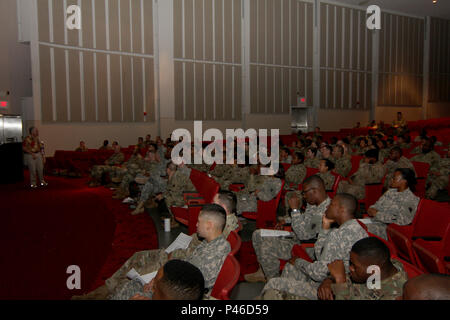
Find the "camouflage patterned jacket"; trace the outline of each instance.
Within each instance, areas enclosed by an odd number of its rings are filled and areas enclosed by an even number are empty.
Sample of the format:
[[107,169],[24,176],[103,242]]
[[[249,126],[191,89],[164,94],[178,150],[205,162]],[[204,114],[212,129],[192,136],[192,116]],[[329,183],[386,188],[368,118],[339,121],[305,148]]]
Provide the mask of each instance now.
[[108,165],[112,166],[119,165],[123,163],[125,158],[124,154],[121,152],[117,153],[115,153],[109,158],[105,161],[105,164]]
[[338,228],[336,229],[321,230],[317,241],[314,247],[315,261],[312,263],[302,259],[296,259],[295,266],[317,283],[323,281],[327,276],[329,272],[328,268],[328,264],[336,260],[343,260],[347,271],[349,266],[349,258],[351,249],[354,244],[361,239],[368,237],[368,234],[355,219],[352,219],[347,221]]
[[332,290],[335,296],[335,300],[395,300],[397,297],[402,295],[404,283],[408,280],[408,276],[404,270],[402,263],[393,259],[392,262],[398,271],[397,273],[392,276],[381,281],[381,289],[369,289],[366,283],[360,284],[354,283],[351,281],[349,276],[347,276],[347,282],[342,284],[331,284]]
[[302,164],[297,164],[289,167],[285,174],[286,185],[292,184],[291,183],[296,185],[301,184],[306,176],[306,167]]
[[315,175],[319,176],[324,182],[326,191],[331,190],[332,190],[334,182],[335,182],[335,176],[329,171],[325,173],[320,173],[320,172]]
[[183,170],[184,168],[178,168],[178,169],[169,180],[168,182],[166,191],[163,194],[163,196],[169,209],[172,206],[184,206],[183,192],[193,191],[195,192],[196,190],[191,181],[189,176],[190,172],[189,170]]
[[295,234],[299,240],[306,240],[315,239],[319,233],[322,227],[322,217],[331,202],[331,200],[328,196],[327,199],[317,206],[313,205],[307,204],[305,212],[303,214],[299,213],[294,213],[291,215],[292,219],[292,228]]
[[373,220],[388,224],[391,223],[395,223],[401,225],[407,225],[411,224],[416,212],[420,198],[417,197],[409,188],[402,192],[398,192],[397,189],[390,189],[370,208],[375,208],[378,212]]
[[314,159],[305,159],[304,163],[305,167],[314,168],[318,168],[320,163],[320,159],[316,158],[312,158]]
[[231,249],[230,245],[223,235],[221,235],[208,243],[205,239],[200,245],[198,245],[189,257],[187,257],[186,261],[191,263],[200,269],[204,277],[205,281],[205,287],[210,289],[214,286],[215,282],[225,260]]
[[335,164],[335,172],[342,176],[342,177],[346,177],[350,172],[352,168],[352,165],[350,160],[346,157],[342,157],[338,159],[336,159],[333,161]]
[[378,162],[374,164],[370,164],[362,162],[359,167],[358,171],[352,176],[353,184],[356,185],[364,186],[365,184],[380,183],[385,174],[385,169],[382,163]]
[[425,154],[422,153],[415,156],[410,159],[410,161],[422,162],[430,164],[430,172],[433,171],[437,171],[439,170],[439,166],[440,160],[441,158],[439,154],[434,151],[430,151],[432,152]]

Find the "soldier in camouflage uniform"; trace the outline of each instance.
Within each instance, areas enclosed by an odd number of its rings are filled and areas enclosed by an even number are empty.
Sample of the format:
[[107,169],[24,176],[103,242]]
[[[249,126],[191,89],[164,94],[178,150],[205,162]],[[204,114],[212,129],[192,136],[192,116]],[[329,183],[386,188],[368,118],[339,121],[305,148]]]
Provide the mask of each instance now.
[[319,169],[319,173],[315,174],[317,175],[324,181],[326,190],[332,190],[335,181],[335,177],[331,172],[335,167],[334,163],[331,161],[327,159],[322,159],[321,161],[320,159]]
[[237,213],[240,214],[243,212],[257,212],[257,201],[260,200],[265,201],[269,201],[275,198],[281,190],[282,182],[281,180],[273,176],[265,175],[255,175],[251,174],[248,180],[248,185],[242,190],[237,193]]
[[378,161],[378,150],[372,149],[365,153],[365,156],[362,163],[361,163],[357,172],[347,181],[341,181],[338,188],[338,193],[348,193],[353,195],[359,200],[365,199],[365,184],[380,183],[385,174],[385,169],[383,165]]
[[165,192],[167,188],[167,178],[162,177],[159,173],[152,173],[148,180],[142,188],[140,197],[137,205],[135,210],[130,214],[135,215],[145,212],[144,206],[146,201],[158,194]]
[[430,187],[426,191],[426,197],[429,199],[434,199],[436,196],[438,191],[447,188],[449,183],[450,165],[450,150],[448,150],[446,158],[440,158],[439,169],[438,171],[431,171],[430,174],[433,178],[431,179],[431,183]]
[[344,149],[341,145],[338,145],[334,146],[332,155],[335,166],[334,172],[335,172],[343,177],[347,177],[347,176],[351,170],[352,166],[351,162],[349,158],[344,156]]
[[[226,210],[226,223],[225,227],[223,231],[223,236],[227,239],[231,231],[236,231],[239,227],[239,223],[238,219],[234,213],[235,208],[236,204],[233,193],[229,191],[221,191],[213,198],[213,203],[219,205]],[[187,249],[178,249],[172,252],[171,257],[177,259],[184,259],[192,254],[194,250],[201,242],[197,233],[192,234],[193,238],[189,245]]]
[[[438,172],[441,158],[439,154],[434,151],[434,146],[430,139],[427,138],[422,146],[421,153],[415,156],[410,159],[411,162],[421,162],[428,163],[430,166],[429,172]],[[436,175],[429,174],[427,178],[427,184],[432,184],[436,177]]]
[[[349,274],[346,275],[344,264],[342,260],[338,260],[331,263],[328,266],[331,276],[322,282],[318,290],[318,298],[324,300],[395,300],[402,295],[404,283],[408,280],[408,276],[403,267],[403,265],[400,261],[390,258],[390,253],[388,247],[380,240],[374,237],[369,237],[358,241],[354,245],[350,254],[351,265]],[[368,288],[367,282],[370,275],[367,271],[367,268],[373,265],[379,266],[380,270],[380,288]]]
[[308,148],[306,152],[306,158],[304,162],[304,164],[306,167],[313,168],[318,168],[318,167],[320,163],[320,159],[317,158],[317,149],[315,148]]
[[304,159],[304,155],[300,152],[296,152],[293,156],[293,163],[285,173],[285,183],[284,190],[291,190],[286,193],[285,198],[285,207],[287,212],[289,209],[288,201],[295,195],[301,199],[302,198],[301,193],[298,189],[299,185],[302,183],[306,176],[307,169],[303,164]]
[[[314,300],[317,300],[317,290],[322,282],[328,275],[328,264],[336,260],[343,260],[348,271],[349,263],[349,254],[353,245],[359,240],[368,237],[367,233],[354,217],[357,206],[357,201],[353,196],[346,194],[338,194],[332,201],[325,214],[322,220],[322,230],[320,231],[318,239],[314,247],[314,262],[309,262],[303,259],[294,257],[286,265],[283,270],[281,277],[269,279],[262,292],[262,298],[268,289],[273,289]],[[340,226],[336,229],[330,227],[334,223]]]
[[311,240],[316,239],[321,229],[322,223],[322,218],[331,201],[326,192],[323,181],[317,176],[308,177],[304,182],[302,195],[305,199],[307,203],[306,209],[304,213],[300,213],[301,204],[300,199],[296,197],[292,197],[289,203],[292,210],[290,219],[281,220],[277,228],[288,222],[291,222],[293,233],[293,239],[284,239],[276,237],[261,237],[261,230],[256,230],[252,236],[252,243],[255,250],[260,267],[258,271],[252,274],[245,275],[245,280],[249,282],[259,282],[279,276],[280,263],[279,259],[287,260],[291,258],[292,247],[296,244],[300,244],[302,240]]
[[414,188],[416,182],[413,170],[407,168],[397,169],[390,183],[390,189],[373,205],[368,210],[369,217],[373,217],[372,223],[368,224],[368,231],[388,241],[386,230],[387,225],[393,223],[400,225],[407,225],[411,224],[415,216],[420,198],[414,195],[410,188]]
[[114,166],[118,166],[122,164],[125,158],[124,154],[121,152],[121,148],[118,144],[114,148],[114,153],[110,158],[105,161],[105,165],[97,165],[92,168],[91,173],[91,180],[89,184],[90,187],[94,187],[100,185],[100,182],[103,174],[106,174],[112,171]]
[[414,171],[414,175],[415,174],[415,170],[413,165],[410,160],[405,157],[402,156],[402,149],[399,147],[396,147],[392,148],[389,154],[389,159],[384,165],[386,172],[386,176],[385,183],[384,187],[388,189],[390,182],[393,177],[395,170],[399,169],[400,168],[408,168]]
[[[231,250],[230,245],[222,233],[225,225],[226,217],[225,209],[212,203],[204,206],[199,216],[199,220],[197,224],[197,231],[200,237],[205,239],[194,249],[192,253],[183,260],[188,262],[199,268],[203,275],[205,280],[205,288],[212,289],[225,259]],[[109,298],[115,300],[126,300],[134,296],[138,293],[143,294],[143,286],[127,279],[127,273],[133,268],[141,275],[153,272],[158,270],[169,260],[173,258],[171,254],[167,254],[164,249],[157,249],[137,252],[129,259],[109,278],[105,281],[105,285],[98,288],[87,295],[75,298],[78,299],[90,299],[101,300]]]

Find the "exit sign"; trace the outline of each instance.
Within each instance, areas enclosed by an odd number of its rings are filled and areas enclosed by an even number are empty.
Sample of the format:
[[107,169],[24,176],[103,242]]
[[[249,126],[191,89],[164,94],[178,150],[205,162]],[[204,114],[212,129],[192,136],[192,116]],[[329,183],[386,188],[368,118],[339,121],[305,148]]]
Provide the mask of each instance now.
[[6,101],[0,101],[0,107],[5,108],[9,107],[8,106],[8,102]]

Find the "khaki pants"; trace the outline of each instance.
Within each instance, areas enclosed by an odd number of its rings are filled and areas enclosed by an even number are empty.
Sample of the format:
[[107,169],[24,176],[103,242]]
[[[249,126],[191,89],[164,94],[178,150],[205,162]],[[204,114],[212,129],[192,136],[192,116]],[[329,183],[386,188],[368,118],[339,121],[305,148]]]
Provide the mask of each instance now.
[[43,161],[42,154],[40,153],[36,153],[34,154],[36,158],[34,160],[32,154],[25,154],[25,161],[29,169],[30,175],[30,184],[35,185],[37,184],[36,177],[36,171],[38,176],[40,184],[44,181],[43,172]]

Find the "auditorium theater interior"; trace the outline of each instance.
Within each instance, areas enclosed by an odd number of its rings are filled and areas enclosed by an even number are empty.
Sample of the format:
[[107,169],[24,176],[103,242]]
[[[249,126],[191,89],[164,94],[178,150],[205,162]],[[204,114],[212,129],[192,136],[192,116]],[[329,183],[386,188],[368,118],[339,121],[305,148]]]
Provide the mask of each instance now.
[[0,0],[0,268],[0,300],[450,300],[450,0]]

